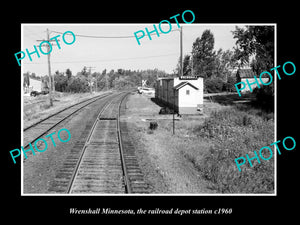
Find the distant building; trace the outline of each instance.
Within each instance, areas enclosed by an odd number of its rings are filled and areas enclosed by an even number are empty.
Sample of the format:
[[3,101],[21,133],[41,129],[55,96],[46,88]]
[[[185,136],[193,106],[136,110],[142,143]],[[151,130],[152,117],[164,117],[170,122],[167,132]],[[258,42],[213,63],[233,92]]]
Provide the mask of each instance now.
[[48,90],[48,86],[46,81],[42,80],[41,80],[34,78],[29,77],[29,85],[26,83],[24,87],[24,93],[29,93],[33,91],[37,91],[39,92]]
[[[263,85],[260,80],[259,75],[256,75],[252,69],[238,69],[236,75],[236,83],[243,82],[246,84],[246,85],[245,89],[241,90],[241,92],[245,92],[250,91],[249,86],[250,85],[247,85],[247,81],[246,81],[247,79],[250,84],[253,83],[251,86],[252,90],[257,87],[257,84],[254,82],[256,81],[254,77],[255,75],[259,84],[261,88]],[[268,76],[264,74],[261,79],[264,83],[268,83],[269,82],[269,78]],[[241,88],[241,84],[239,84],[238,87]]]
[[203,108],[203,78],[199,77],[189,76],[182,76],[184,77],[168,78],[159,78],[156,82],[155,97],[167,106],[171,108],[174,106],[176,112],[180,114],[196,114],[200,112]]

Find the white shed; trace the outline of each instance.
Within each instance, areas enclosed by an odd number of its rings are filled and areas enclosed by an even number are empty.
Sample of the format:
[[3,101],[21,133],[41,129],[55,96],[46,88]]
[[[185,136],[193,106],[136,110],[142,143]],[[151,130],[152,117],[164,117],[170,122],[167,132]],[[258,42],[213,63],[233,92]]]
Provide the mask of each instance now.
[[[161,78],[157,80],[156,89],[155,94],[157,99],[162,102],[166,105],[172,109],[175,104],[175,110],[180,114],[197,114],[202,110],[203,106],[203,78],[199,77],[183,76],[182,77],[168,78]],[[175,98],[173,97],[175,93]]]
[[42,82],[43,81],[39,80],[29,77],[29,85],[26,90],[30,93],[30,92],[35,91],[36,91],[40,92],[42,89]]

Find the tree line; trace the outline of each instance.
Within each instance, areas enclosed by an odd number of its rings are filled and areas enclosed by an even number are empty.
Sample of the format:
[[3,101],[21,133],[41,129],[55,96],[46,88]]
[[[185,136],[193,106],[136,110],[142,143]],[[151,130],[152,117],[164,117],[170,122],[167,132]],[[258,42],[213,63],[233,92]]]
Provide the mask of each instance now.
[[[237,39],[236,43],[235,54],[237,59],[241,65],[249,63],[253,71],[259,76],[260,72],[267,71],[274,67],[274,54],[275,50],[274,37],[274,26],[247,26],[245,29],[236,27],[236,29],[233,33],[235,38]],[[256,97],[256,104],[259,106],[264,108],[269,111],[274,111],[274,81],[270,85],[264,86],[260,88],[255,88],[254,93]],[[272,71],[273,78],[275,75],[275,71]]]
[[[204,91],[207,92],[212,92],[212,93],[224,91],[234,91],[235,78],[234,74],[238,65],[236,60],[234,50],[224,50],[220,48],[218,51],[214,50],[214,45],[215,41],[213,33],[209,30],[205,30],[200,37],[199,37],[193,42],[191,54],[184,55],[183,60],[183,76],[199,76],[204,78]],[[177,74],[181,74],[180,59],[174,72]]]
[[[155,86],[156,79],[159,77],[165,77],[169,75],[164,71],[156,69],[138,70],[128,70],[124,69],[110,70],[109,72],[105,69],[101,72],[92,72],[88,71],[87,67],[83,67],[83,69],[75,75],[73,75],[71,70],[67,69],[65,72],[55,71],[53,78],[54,78],[55,91],[77,93],[82,92],[99,91],[103,90],[114,89],[118,90],[137,87],[142,85],[142,80],[147,80],[147,86],[151,87]],[[49,88],[49,77],[47,76],[38,77],[33,73],[28,72],[23,74],[24,76],[24,85],[29,85],[29,77],[37,79],[47,83]]]
[[[248,26],[241,28],[236,26],[234,31],[232,31],[233,37],[236,41],[236,45],[232,50],[214,49],[215,38],[213,34],[210,30],[206,30],[193,42],[191,54],[188,54],[183,57],[183,76],[197,75],[204,78],[204,92],[236,91],[234,85],[236,82],[236,73],[237,69],[246,65],[250,66],[257,74],[274,67],[274,26]],[[105,69],[101,72],[90,72],[86,66],[74,76],[69,68],[65,72],[56,71],[54,75],[54,80],[55,90],[63,92],[80,92],[97,91],[111,89],[118,89],[136,87],[141,85],[142,80],[147,80],[147,86],[151,87],[155,87],[155,81],[158,77],[173,76],[181,76],[180,65],[179,61],[172,75],[157,69],[139,70],[130,70],[120,69],[108,71]],[[261,97],[266,93],[272,97],[274,90],[273,84],[255,91],[257,91]],[[28,72],[24,74],[24,85],[27,81],[29,76],[39,78],[33,73]],[[44,76],[39,79],[48,82],[49,76]]]
[[[184,55],[183,60],[183,76],[197,75],[204,78],[204,88],[206,92],[236,91],[234,85],[236,82],[236,70],[246,65],[250,67],[256,74],[260,74],[263,70],[268,70],[274,66],[274,26],[247,26],[244,28],[240,28],[236,26],[234,31],[232,31],[233,36],[236,41],[236,45],[232,50],[214,49],[214,45],[215,41],[213,33],[209,30],[205,30],[200,37],[199,37],[193,42],[191,54]],[[181,74],[180,67],[180,58],[174,72],[177,74]]]

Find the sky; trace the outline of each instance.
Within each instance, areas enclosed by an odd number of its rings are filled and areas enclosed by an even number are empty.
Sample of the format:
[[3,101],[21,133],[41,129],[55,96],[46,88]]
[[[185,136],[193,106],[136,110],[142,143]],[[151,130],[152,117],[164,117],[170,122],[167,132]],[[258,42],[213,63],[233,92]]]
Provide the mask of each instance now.
[[[22,41],[20,51],[26,51],[27,48],[30,53],[34,51],[34,45],[39,45],[38,40],[45,40],[47,35],[46,29],[50,29],[50,38],[59,35],[59,42],[61,49],[56,46],[53,47],[50,57],[52,74],[56,71],[64,72],[69,68],[74,76],[82,70],[84,66],[93,67],[91,72],[102,72],[105,68],[108,72],[112,69],[116,70],[120,68],[134,70],[159,69],[171,74],[175,70],[180,54],[180,32],[176,31],[178,28],[176,23],[172,24],[172,31],[166,34],[160,33],[160,36],[152,35],[152,40],[149,40],[147,33],[144,38],[140,39],[141,45],[139,45],[133,34],[141,29],[146,33],[145,28],[147,27],[149,31],[153,30],[153,24],[158,27],[157,23],[147,24],[22,24]],[[183,28],[183,55],[192,53],[192,45],[196,38],[201,36],[204,30],[208,29],[213,33],[215,40],[215,50],[221,48],[224,50],[233,49],[236,40],[234,39],[231,31],[235,30],[235,24],[180,24]],[[29,60],[28,55],[22,60],[22,73],[27,72],[34,73],[38,76],[48,75],[47,56],[40,53],[40,58],[35,54],[31,55],[32,61]],[[62,38],[62,34],[56,33],[53,31],[64,33],[71,30],[75,35],[98,36],[133,36],[129,38],[93,38],[76,36],[75,42],[70,45],[65,44]],[[67,42],[72,42],[72,36],[66,35],[65,37]],[[169,25],[163,25],[162,29],[167,32]],[[243,26],[238,24],[239,28]],[[43,51],[47,52],[45,47]]]

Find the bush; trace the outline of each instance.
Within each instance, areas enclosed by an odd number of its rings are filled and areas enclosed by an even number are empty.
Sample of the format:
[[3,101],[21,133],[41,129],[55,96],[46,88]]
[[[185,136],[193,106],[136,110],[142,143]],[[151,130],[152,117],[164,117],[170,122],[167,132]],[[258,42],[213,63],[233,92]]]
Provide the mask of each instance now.
[[258,106],[266,110],[267,111],[274,111],[274,88],[272,84],[271,85],[260,87],[262,88],[258,88],[256,87],[253,91],[256,97],[256,99],[253,103]]
[[88,82],[87,78],[81,75],[80,76],[72,77],[68,82],[68,86],[66,88],[67,91],[70,92],[78,93],[81,92],[89,92],[90,90],[88,83]]
[[209,93],[215,93],[222,92],[223,90],[224,82],[221,78],[217,77],[215,78],[209,78],[204,80],[204,90]]
[[209,180],[211,184],[211,188],[221,193],[268,193],[274,190],[274,157],[267,161],[262,161],[259,165],[255,160],[253,168],[247,163],[243,164],[241,173],[236,167],[235,159],[239,157],[246,157],[245,154],[249,154],[249,157],[254,156],[253,151],[261,149],[264,146],[268,146],[274,142],[274,122],[271,120],[266,120],[259,116],[245,111],[240,111],[236,108],[228,108],[223,110],[212,113],[210,117],[206,119],[202,125],[196,127],[193,131],[199,138],[207,139],[214,143],[204,155],[205,156],[192,162],[205,179]]
[[237,90],[236,89],[234,85],[236,83],[236,79],[233,77],[229,76],[227,82],[225,82],[223,87],[223,91],[233,92]]
[[165,115],[166,114],[173,114],[173,109],[172,109],[168,107],[162,107],[159,112],[159,114]]
[[236,91],[236,89],[234,85],[236,83],[236,79],[233,77],[229,76],[227,82],[226,82],[222,79],[220,77],[216,77],[212,78],[212,77],[209,78],[204,80],[204,90],[209,93],[218,93],[223,91],[227,91],[232,92]]

